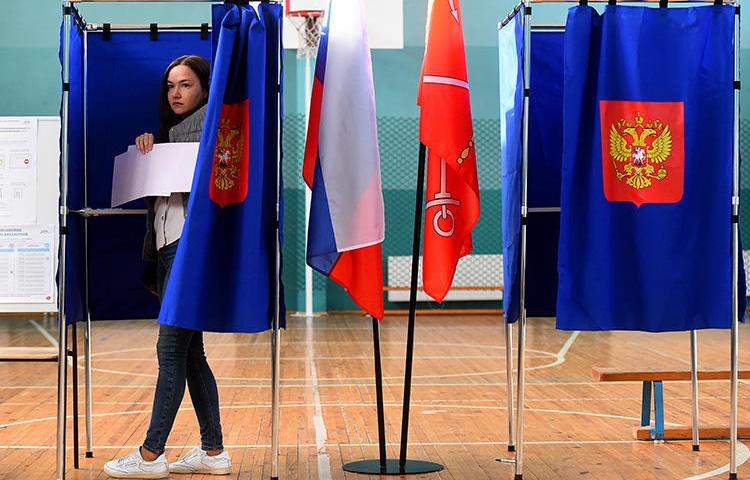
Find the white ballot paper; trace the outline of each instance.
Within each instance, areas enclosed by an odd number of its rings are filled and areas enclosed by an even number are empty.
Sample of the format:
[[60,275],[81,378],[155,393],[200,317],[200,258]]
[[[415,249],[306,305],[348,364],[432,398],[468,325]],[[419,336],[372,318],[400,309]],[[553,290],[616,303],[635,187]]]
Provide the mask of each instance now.
[[113,208],[139,198],[150,196],[168,196],[172,193],[180,193],[190,192],[198,153],[199,142],[190,143],[175,143],[155,144],[153,150],[146,154],[141,153],[136,147],[131,145],[126,152],[115,157],[111,201]]

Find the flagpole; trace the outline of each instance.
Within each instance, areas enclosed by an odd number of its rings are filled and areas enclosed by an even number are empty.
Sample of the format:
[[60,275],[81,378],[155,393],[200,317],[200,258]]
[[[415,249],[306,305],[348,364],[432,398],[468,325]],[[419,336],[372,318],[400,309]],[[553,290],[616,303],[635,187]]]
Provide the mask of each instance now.
[[[424,144],[420,143],[415,209],[412,259],[411,281],[407,335],[404,392],[404,399],[402,409],[402,426],[400,447],[399,466],[405,473],[425,473],[443,470],[443,465],[429,462],[411,461],[407,460],[408,436],[410,405],[410,400],[413,360],[414,344],[414,335],[416,315],[416,308],[417,286],[419,270],[419,255],[421,239],[422,219],[427,148]],[[415,471],[409,470],[410,466],[416,467],[422,464],[428,470]]]
[[731,302],[732,314],[731,337],[731,402],[730,425],[730,460],[729,479],[733,480],[737,478],[737,437],[738,393],[738,360],[739,340],[738,336],[739,320],[738,301],[739,297],[738,284],[740,258],[739,253],[739,178],[740,174],[739,165],[739,122],[740,88],[740,64],[739,60],[740,48],[740,12],[739,1],[737,1],[735,7],[734,44],[733,137],[733,177],[732,200],[732,232],[731,236],[732,260],[732,289]]
[[383,385],[380,341],[379,320],[371,316],[373,331],[373,340],[375,368],[376,392],[377,413],[378,421],[379,459],[379,464],[381,471],[387,469],[387,463],[386,440],[384,410]]
[[410,294],[404,388],[404,398],[402,414],[402,425],[400,449],[400,456],[398,460],[386,458],[385,445],[385,433],[382,391],[382,369],[380,365],[380,353],[379,326],[373,317],[373,338],[375,349],[376,391],[378,406],[379,440],[380,456],[378,460],[367,460],[354,462],[344,465],[344,471],[364,474],[397,475],[414,475],[435,472],[443,470],[444,466],[436,463],[418,460],[408,460],[406,456],[408,444],[408,434],[411,384],[413,359],[417,285],[419,266],[419,253],[421,238],[421,227],[424,196],[424,187],[426,156],[427,150],[424,144],[420,142],[416,198],[412,261],[411,286]]
[[[307,135],[309,128],[311,99],[312,95],[312,78],[311,59],[310,55],[306,55],[305,62],[305,131]],[[313,270],[309,265],[305,264],[305,317],[313,316]],[[309,225],[312,197],[312,191],[310,187],[305,186],[305,232],[309,231]],[[307,236],[305,236],[305,252],[307,252]]]
[[525,361],[526,357],[525,345],[526,337],[526,310],[525,305],[526,271],[527,208],[528,160],[530,85],[530,54],[531,8],[524,0],[523,4],[524,18],[523,32],[524,38],[524,57],[523,62],[524,88],[522,138],[522,181],[520,248],[520,289],[518,340],[518,371],[516,413],[516,437],[515,480],[521,480],[523,476],[524,430]]
[[399,463],[401,467],[405,467],[408,444],[408,433],[410,410],[410,400],[413,360],[413,351],[416,314],[416,300],[419,269],[419,254],[421,239],[421,229],[424,194],[424,184],[426,157],[426,145],[420,143],[414,224],[412,262],[407,338],[404,389],[404,397],[402,411],[402,426]]
[[364,474],[387,474],[399,473],[397,461],[395,460],[388,461],[386,447],[383,388],[379,320],[371,316],[373,335],[374,363],[375,370],[376,398],[378,429],[378,436],[379,456],[378,460],[368,460],[351,462],[343,466],[343,470],[348,472]]
[[272,354],[272,443],[271,447],[272,465],[271,479],[275,480],[279,479],[279,441],[280,407],[280,351],[281,279],[281,247],[280,243],[281,223],[281,123],[282,116],[281,105],[281,80],[282,58],[281,21],[279,25],[277,36],[277,84],[276,88],[277,102],[277,123],[276,140],[277,144],[276,187],[276,224],[275,247],[275,303],[272,334],[271,338]]

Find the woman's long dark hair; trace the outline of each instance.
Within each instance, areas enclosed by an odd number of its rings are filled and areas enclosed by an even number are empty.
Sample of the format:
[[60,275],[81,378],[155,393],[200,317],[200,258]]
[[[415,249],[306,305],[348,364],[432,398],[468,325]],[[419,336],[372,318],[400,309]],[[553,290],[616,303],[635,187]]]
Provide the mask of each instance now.
[[[209,89],[210,67],[209,61],[199,55],[185,55],[174,59],[165,72],[161,83],[160,102],[160,126],[159,135],[157,139],[158,142],[169,142],[169,130],[184,118],[194,112],[189,112],[182,116],[175,114],[170,105],[168,99],[168,78],[172,69],[179,65],[184,65],[191,69],[197,76],[204,91],[208,93]],[[206,104],[207,96],[196,108],[196,110]]]

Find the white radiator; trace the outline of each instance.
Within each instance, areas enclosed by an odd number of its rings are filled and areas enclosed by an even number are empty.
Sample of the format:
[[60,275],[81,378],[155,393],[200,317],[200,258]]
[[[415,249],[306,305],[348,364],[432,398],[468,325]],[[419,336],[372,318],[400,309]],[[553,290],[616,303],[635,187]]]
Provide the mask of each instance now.
[[[466,256],[459,260],[452,287],[444,301],[502,301],[503,269],[503,255],[489,255],[475,254]],[[411,271],[412,256],[388,256],[388,263],[387,272],[388,302],[408,302],[410,293]],[[423,301],[431,300],[422,290],[422,256],[419,260],[418,286],[417,301]]]
[[[469,255],[459,260],[453,286],[461,289],[452,289],[447,295],[445,301],[468,300],[502,300],[503,270],[503,255]],[[388,256],[388,301],[395,302],[408,302],[411,270],[411,256]],[[419,261],[418,289],[417,301],[427,301],[431,299],[421,290],[422,284],[422,257]],[[750,276],[750,250],[744,250],[742,254],[746,275]],[[750,298],[750,280],[746,286],[746,296]],[[473,290],[463,288],[482,286],[482,289]],[[494,288],[489,290],[485,288]]]

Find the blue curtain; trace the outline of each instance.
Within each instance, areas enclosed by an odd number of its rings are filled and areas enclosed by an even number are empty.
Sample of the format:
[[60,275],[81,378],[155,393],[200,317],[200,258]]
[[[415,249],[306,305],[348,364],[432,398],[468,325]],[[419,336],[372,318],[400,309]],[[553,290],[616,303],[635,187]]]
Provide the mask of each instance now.
[[[67,139],[61,138],[61,142],[68,142],[68,187],[67,204],[69,209],[79,209],[84,207],[84,148],[83,117],[84,101],[83,97],[84,53],[83,34],[79,27],[80,21],[77,11],[73,8],[73,19],[69,36],[69,80],[70,88],[68,96],[68,132]],[[85,313],[85,287],[84,270],[85,266],[84,227],[82,218],[77,215],[69,215],[67,219],[65,278],[65,312],[67,324],[83,320]],[[63,59],[64,24],[61,24],[59,57],[62,67]]]
[[[113,31],[109,40],[105,40],[101,32],[87,32],[87,77],[85,93],[83,72],[84,50],[83,34],[75,27],[71,33],[70,106],[69,111],[69,190],[68,201],[71,209],[84,208],[84,176],[83,107],[85,94],[87,113],[86,129],[88,208],[106,208],[110,207],[113,161],[115,156],[125,151],[138,135],[146,131],[157,132],[159,125],[159,91],[161,78],[169,63],[182,54],[196,54],[211,58],[211,41],[201,39],[199,32],[178,32],[160,31],[157,40],[151,40],[149,33]],[[120,217],[97,217],[89,219],[89,303],[93,320],[116,319],[155,318],[158,313],[158,301],[139,283],[143,272],[142,245],[145,229],[145,215]],[[85,293],[83,271],[85,263],[84,250],[83,221],[78,215],[69,215],[66,273],[66,306],[69,321],[82,319]],[[135,201],[124,208],[146,208],[142,201]]]
[[[261,4],[257,10],[249,6],[216,6],[213,11],[226,14],[214,16],[214,31],[219,35],[207,111],[185,225],[169,279],[159,317],[159,323],[202,331],[255,333],[270,329],[276,309],[276,264],[277,226],[276,214],[279,125],[279,63],[282,10],[279,4]],[[283,290],[280,294],[281,321],[283,327],[284,311]],[[283,229],[283,219],[277,228]]]
[[[538,31],[531,34],[531,87],[529,125],[529,169],[528,202],[530,208],[552,208],[560,206],[560,199],[563,133],[562,117],[563,69],[563,55],[564,33]],[[557,249],[559,237],[560,212],[529,212],[527,231],[526,306],[528,316],[551,317],[556,316],[556,303],[558,282],[557,271]]]
[[522,131],[524,79],[523,74],[523,15],[518,14],[506,25],[500,29],[498,34],[499,48],[499,87],[501,132],[502,209],[502,222],[504,278],[503,306],[507,322],[514,322],[519,318],[520,284],[520,217],[522,158]]
[[[502,173],[504,280],[504,308],[507,321],[514,322],[519,317],[520,284],[520,219],[522,152],[523,76],[523,16],[519,14],[499,32]],[[563,32],[531,32],[531,56],[528,159],[528,203],[530,208],[559,207],[562,136]],[[539,213],[529,213],[527,228],[526,309],[529,316],[555,316],[557,280],[557,245],[559,234],[559,212]]]
[[559,256],[558,328],[578,330],[639,330],[656,332],[730,327],[733,308],[744,308],[744,294],[739,306],[731,305],[731,229],[732,151],[734,35],[735,10],[733,6],[707,6],[668,9],[610,6],[601,15],[587,5],[569,9],[565,41],[564,139],[561,230]]

